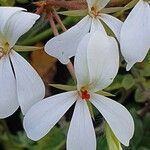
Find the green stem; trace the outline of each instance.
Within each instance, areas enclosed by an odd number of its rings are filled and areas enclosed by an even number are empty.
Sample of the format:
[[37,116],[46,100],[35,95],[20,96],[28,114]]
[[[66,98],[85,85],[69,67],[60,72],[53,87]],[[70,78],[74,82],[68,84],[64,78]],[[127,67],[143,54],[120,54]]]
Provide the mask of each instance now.
[[[38,42],[48,38],[53,34],[53,32],[51,28],[49,29],[48,29],[44,31],[41,33],[40,33],[37,35],[33,37],[27,39],[23,41],[18,43],[18,45],[33,45]],[[73,20],[72,17],[66,17],[63,21],[63,23],[66,27],[68,24],[71,24],[75,22]],[[57,24],[58,30],[60,30],[60,28]]]

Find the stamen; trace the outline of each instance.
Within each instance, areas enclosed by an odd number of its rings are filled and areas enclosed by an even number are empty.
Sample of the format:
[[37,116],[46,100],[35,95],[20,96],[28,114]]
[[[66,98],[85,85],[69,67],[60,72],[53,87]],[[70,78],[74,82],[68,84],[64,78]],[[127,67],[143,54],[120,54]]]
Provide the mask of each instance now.
[[3,48],[0,47],[0,57],[1,59],[4,55]]
[[81,88],[81,98],[84,100],[89,101],[90,99],[90,95],[88,91],[89,90],[82,90]]
[[4,43],[2,43],[0,49],[0,58],[2,58],[4,56],[9,54],[11,50],[11,48],[9,46],[8,42]]
[[97,11],[97,10],[96,6],[92,6],[94,7],[91,7],[91,10],[90,15],[91,13],[93,17],[96,17],[100,15],[100,11]]

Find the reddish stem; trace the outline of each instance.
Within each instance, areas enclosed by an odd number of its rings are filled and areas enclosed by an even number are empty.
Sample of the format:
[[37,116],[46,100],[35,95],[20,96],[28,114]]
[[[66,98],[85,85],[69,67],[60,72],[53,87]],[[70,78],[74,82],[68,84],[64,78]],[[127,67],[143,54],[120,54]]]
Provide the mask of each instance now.
[[75,10],[79,9],[77,10],[82,10],[87,8],[87,6],[86,2],[71,1],[67,1],[59,0],[61,1],[51,0],[46,0],[46,4],[52,6],[59,7],[67,9]]
[[67,64],[66,63],[67,68],[71,75],[74,81],[76,81],[76,77],[74,67],[71,61]]
[[52,30],[54,34],[54,36],[60,35],[59,34],[58,30],[53,19],[52,13],[50,12],[49,11],[48,18],[48,19],[50,23]]
[[54,10],[53,12],[55,20],[57,21],[61,28],[64,32],[67,31],[67,30],[60,18],[56,11]]

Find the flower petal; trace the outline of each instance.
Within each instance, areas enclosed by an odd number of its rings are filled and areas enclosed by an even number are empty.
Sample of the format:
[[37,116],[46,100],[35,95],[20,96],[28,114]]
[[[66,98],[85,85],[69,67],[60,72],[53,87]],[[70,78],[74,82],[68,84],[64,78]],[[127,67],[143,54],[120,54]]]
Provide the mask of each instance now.
[[45,88],[44,84],[42,80],[38,74],[28,62],[22,57],[17,53],[14,51],[12,51],[11,55],[10,55],[14,70],[16,78],[17,86],[17,91],[19,104],[24,115],[26,113],[31,106],[44,98],[45,94]]
[[100,19],[102,19],[108,26],[113,32],[117,38],[118,40],[119,42],[120,40],[120,34],[121,28],[123,24],[123,22],[116,18],[110,15],[105,14],[101,14]]
[[[124,57],[127,63],[127,70],[130,70],[133,65],[137,62],[142,62],[145,57],[150,47],[150,7],[148,3],[143,1],[144,0],[140,0],[133,9],[125,21],[122,27],[121,32],[121,48],[122,54]],[[136,21],[136,26],[135,24]]]
[[112,37],[106,36],[103,32],[97,31],[92,35],[88,44],[87,52],[88,70],[89,68],[90,83],[92,87],[95,92],[103,89],[109,85],[113,82],[113,80],[117,74],[119,66],[119,53],[118,46],[116,40]]
[[70,150],[96,150],[96,138],[94,129],[92,121],[88,107],[86,101],[80,100],[79,99],[76,103],[75,109],[73,115],[69,129],[67,137],[67,149]]
[[86,85],[89,84],[90,79],[89,74],[88,66],[87,61],[87,51],[88,43],[90,39],[91,35],[90,33],[87,33],[83,38],[79,44],[75,58],[74,63],[75,72],[77,80],[77,88],[80,89],[81,87]]
[[59,35],[48,41],[46,45],[45,46],[45,51],[50,55],[57,58],[61,63],[65,64],[69,63],[69,58],[70,58],[75,55],[77,48],[78,45],[81,40],[85,35],[85,34],[89,32],[91,24],[91,17],[87,16],[86,16],[77,24],[65,32]]
[[11,18],[11,16],[17,12],[24,10],[26,10],[26,9],[19,7],[0,7],[0,30],[4,37],[6,35],[2,33],[4,32],[3,31],[5,27],[6,22]]
[[73,104],[76,101],[77,97],[76,92],[72,91],[74,92],[68,92],[64,93],[49,97],[39,102],[32,107],[31,108],[27,113],[24,118],[23,125],[28,137],[33,140],[38,140],[45,136],[51,129],[59,120],[65,113]]
[[127,146],[129,145],[129,141],[132,137],[134,132],[134,122],[132,117],[126,108],[122,105],[115,101],[103,96],[97,94],[93,95],[91,102],[93,103],[93,104],[100,112],[104,117],[111,128],[115,135],[121,143]]
[[86,0],[88,4],[89,9],[90,11],[93,6],[94,6],[98,9],[96,10],[101,10],[103,8],[108,4],[110,0]]
[[12,68],[11,67],[10,60],[9,62],[9,57],[7,56],[8,57],[4,57],[0,59],[0,118],[5,118],[11,115],[16,111],[19,106],[17,99],[19,98],[17,98],[16,87],[16,83]]
[[12,47],[13,47],[19,38],[21,36],[25,33],[33,26],[36,21],[40,16],[39,15],[27,12],[23,12],[21,11],[19,12],[18,12],[13,15],[9,19],[6,23],[4,29],[4,34],[11,48]]
[[100,20],[96,18],[92,18],[92,23],[90,32],[94,32],[98,30],[99,30],[105,34],[107,35],[106,31],[105,31],[104,27],[100,21]]

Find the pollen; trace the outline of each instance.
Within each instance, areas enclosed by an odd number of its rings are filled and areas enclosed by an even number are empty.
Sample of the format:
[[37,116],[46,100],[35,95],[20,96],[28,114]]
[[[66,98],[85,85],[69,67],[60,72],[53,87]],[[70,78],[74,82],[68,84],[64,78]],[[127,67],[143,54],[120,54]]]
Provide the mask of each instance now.
[[91,7],[91,12],[89,13],[93,15],[92,16],[96,17],[100,15],[100,11],[97,11],[97,10],[96,6],[92,6],[94,7]]
[[7,42],[5,43],[0,43],[0,58],[2,58],[4,56],[9,54],[11,50],[8,43]]
[[81,88],[80,93],[81,98],[84,100],[89,101],[90,99],[90,94],[87,89]]
[[4,55],[3,48],[0,48],[0,57],[1,59]]

